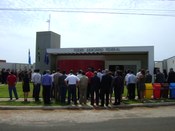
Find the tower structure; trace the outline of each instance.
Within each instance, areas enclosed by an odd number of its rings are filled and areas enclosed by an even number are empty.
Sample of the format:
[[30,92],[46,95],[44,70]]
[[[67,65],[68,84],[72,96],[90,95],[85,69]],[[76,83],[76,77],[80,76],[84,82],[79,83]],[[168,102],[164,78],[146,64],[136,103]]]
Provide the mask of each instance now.
[[49,54],[47,53],[47,49],[52,48],[60,48],[60,42],[61,36],[58,34],[51,31],[45,31],[43,32],[37,32],[36,35],[36,57],[35,59],[36,63],[35,67],[36,69],[40,69],[41,73],[45,70],[52,70],[56,68],[57,67],[54,67],[56,59],[56,57],[52,56],[51,58],[51,54]]

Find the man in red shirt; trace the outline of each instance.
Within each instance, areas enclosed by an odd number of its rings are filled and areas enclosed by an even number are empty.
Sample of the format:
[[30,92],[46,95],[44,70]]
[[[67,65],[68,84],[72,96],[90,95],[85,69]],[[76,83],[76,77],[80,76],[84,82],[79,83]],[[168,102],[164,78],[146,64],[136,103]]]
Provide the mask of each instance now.
[[94,75],[94,73],[93,73],[91,68],[88,68],[88,70],[85,75],[87,76],[89,81],[88,81],[87,94],[87,99],[89,99],[91,91],[91,79]]
[[9,93],[10,100],[12,100],[12,90],[13,92],[17,101],[18,97],[18,95],[16,89],[16,85],[17,79],[13,72],[12,72],[8,75],[7,80],[7,81]]

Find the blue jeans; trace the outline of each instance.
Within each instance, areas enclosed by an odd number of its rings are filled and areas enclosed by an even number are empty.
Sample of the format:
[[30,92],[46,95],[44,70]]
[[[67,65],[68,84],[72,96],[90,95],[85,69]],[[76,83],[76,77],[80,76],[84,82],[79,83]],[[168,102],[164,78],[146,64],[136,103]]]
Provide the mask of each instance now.
[[11,87],[8,87],[10,99],[12,100],[13,96],[12,98],[12,91],[13,91],[15,98],[18,99],[18,96],[17,91],[15,86]]

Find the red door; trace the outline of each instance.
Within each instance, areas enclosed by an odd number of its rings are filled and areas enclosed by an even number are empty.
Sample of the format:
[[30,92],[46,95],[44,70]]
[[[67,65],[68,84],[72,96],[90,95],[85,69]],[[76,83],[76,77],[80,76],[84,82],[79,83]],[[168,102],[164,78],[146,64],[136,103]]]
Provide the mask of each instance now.
[[89,67],[93,68],[94,70],[103,69],[104,69],[104,61],[102,60],[60,60],[57,62],[57,66],[59,67],[61,71],[65,70],[67,74],[68,73],[70,73],[68,72],[72,69],[74,72],[75,73],[81,69],[81,71],[82,69],[85,73]]

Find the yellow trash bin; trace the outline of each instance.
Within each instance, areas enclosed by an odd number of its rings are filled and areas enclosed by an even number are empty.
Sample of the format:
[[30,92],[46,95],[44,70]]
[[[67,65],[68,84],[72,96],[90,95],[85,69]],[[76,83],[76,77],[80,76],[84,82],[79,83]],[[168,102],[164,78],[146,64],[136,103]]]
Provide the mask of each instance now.
[[153,94],[153,87],[152,83],[145,83],[145,98],[150,99],[152,98]]

